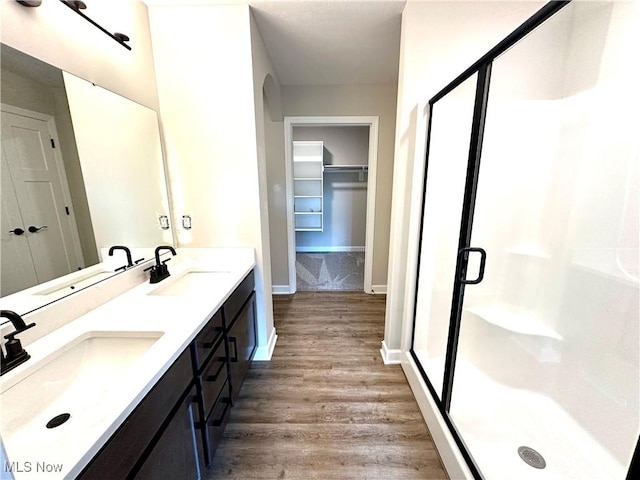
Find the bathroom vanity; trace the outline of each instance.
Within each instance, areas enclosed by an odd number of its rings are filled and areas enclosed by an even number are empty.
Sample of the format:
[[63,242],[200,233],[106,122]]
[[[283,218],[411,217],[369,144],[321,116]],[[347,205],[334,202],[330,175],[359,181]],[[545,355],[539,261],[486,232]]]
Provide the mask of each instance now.
[[[197,478],[211,462],[256,349],[256,315],[253,268],[255,264],[253,249],[179,249],[170,266],[171,276],[158,284],[149,284],[142,272],[127,272],[143,282],[42,337],[24,345],[32,359],[1,378],[0,386],[3,409],[1,428],[8,468],[15,478],[37,478],[46,470],[50,478]],[[45,311],[24,318],[45,324],[47,315]],[[82,302],[79,294],[56,302]],[[100,284],[105,290],[107,282],[118,282],[121,275]],[[48,421],[60,426],[47,427]]]

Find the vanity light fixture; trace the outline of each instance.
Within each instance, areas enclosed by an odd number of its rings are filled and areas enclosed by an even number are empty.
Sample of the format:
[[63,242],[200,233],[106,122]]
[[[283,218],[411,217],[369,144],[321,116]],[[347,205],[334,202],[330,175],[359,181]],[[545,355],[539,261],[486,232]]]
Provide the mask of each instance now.
[[16,0],[16,1],[24,6],[29,7],[38,7],[42,4],[42,0]]
[[[116,32],[112,33],[108,31],[103,27],[83,13],[81,10],[85,10],[88,6],[81,0],[59,0],[61,2],[83,18],[127,49],[131,51],[131,47],[125,43],[131,39],[128,36],[122,33]],[[25,3],[20,0],[16,0],[23,4]],[[37,3],[41,3],[41,0]]]

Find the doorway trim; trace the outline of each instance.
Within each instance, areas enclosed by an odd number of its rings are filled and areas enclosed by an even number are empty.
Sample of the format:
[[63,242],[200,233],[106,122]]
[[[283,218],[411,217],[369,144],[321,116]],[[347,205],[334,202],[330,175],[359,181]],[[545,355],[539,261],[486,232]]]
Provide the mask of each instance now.
[[379,116],[284,116],[285,154],[285,174],[287,231],[288,249],[289,293],[294,294],[297,289],[295,262],[296,258],[293,186],[293,127],[300,126],[369,126],[368,164],[366,222],[365,232],[364,293],[374,293],[372,289],[373,251],[374,235],[378,142]]

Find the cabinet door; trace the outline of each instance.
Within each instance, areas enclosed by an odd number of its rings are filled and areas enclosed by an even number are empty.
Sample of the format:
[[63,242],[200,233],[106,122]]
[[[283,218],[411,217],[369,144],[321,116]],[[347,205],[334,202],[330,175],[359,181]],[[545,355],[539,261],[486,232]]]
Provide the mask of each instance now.
[[229,351],[229,359],[231,378],[231,384],[232,400],[234,404],[237,400],[242,383],[249,368],[255,352],[256,346],[255,309],[255,291],[251,296],[231,327],[228,333]]
[[183,479],[188,480],[201,478],[199,452],[196,439],[196,390],[194,386],[175,412],[161,436],[135,476],[136,479],[146,479],[155,480],[161,478]]
[[190,354],[187,348],[163,376],[81,474],[77,478],[96,480],[100,479],[111,480],[118,478],[130,478],[138,465],[152,447],[154,439],[167,420],[167,416],[180,404],[186,390],[190,390],[190,385],[193,380],[192,368]]

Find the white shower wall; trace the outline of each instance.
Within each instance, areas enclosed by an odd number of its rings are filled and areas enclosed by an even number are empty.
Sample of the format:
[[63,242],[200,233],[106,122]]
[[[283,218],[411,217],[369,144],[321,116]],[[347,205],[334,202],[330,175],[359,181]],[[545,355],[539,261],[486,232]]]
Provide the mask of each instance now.
[[[640,64],[640,8],[636,2],[580,2],[572,5],[494,62],[473,225],[471,246],[487,250],[486,275],[481,284],[466,286],[450,415],[486,478],[624,478],[640,431],[639,386],[640,377],[638,248],[640,128],[638,91]],[[433,311],[434,300],[453,279],[435,273],[451,271],[455,257],[443,253],[450,235],[442,222],[435,233],[429,218],[438,209],[427,204],[416,313],[414,348],[436,391],[441,390],[449,311],[445,307]],[[537,472],[519,459],[515,450],[523,444],[535,448],[547,458],[548,468]],[[461,189],[450,183],[440,187],[439,205],[459,223],[460,215],[455,199]],[[438,173],[431,156],[426,179]],[[473,278],[478,267],[471,258],[467,278]],[[444,121],[436,102],[433,123]]]

